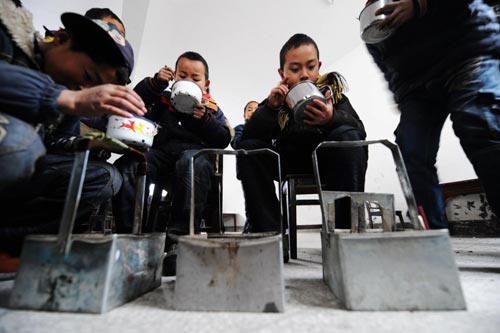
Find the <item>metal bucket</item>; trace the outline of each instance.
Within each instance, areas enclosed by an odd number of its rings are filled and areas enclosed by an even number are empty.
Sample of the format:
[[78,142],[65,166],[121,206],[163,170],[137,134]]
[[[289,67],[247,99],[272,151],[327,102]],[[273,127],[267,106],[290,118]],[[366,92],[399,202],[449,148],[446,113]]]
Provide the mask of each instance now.
[[[408,207],[413,230],[407,231],[395,231],[394,222],[394,209],[389,195],[349,192],[324,191],[319,188],[323,220],[322,237],[323,279],[335,295],[347,309],[354,310],[464,310],[466,306],[447,230],[424,230],[405,168],[398,146],[386,140],[379,141],[325,142],[318,145],[313,154],[316,182],[321,185],[316,150],[327,147],[358,147],[379,143],[384,145],[391,150]],[[376,232],[364,232],[363,204],[371,200],[378,201],[381,205],[383,230]],[[351,228],[343,230],[335,229],[336,219],[347,214],[338,214],[339,201],[347,198],[349,202]]]
[[89,151],[86,149],[76,154],[58,235],[34,235],[26,237],[20,259],[20,263],[10,301],[11,308],[42,310],[100,313],[106,312],[147,292],[160,286],[165,238],[165,234],[140,234],[140,225],[142,218],[142,205],[144,196],[145,164],[139,168],[141,173],[138,185],[133,235],[101,235],[91,234],[75,235],[71,234],[83,184]]
[[146,235],[76,235],[71,238],[71,249],[67,255],[60,254],[57,236],[41,235],[28,236],[25,240],[21,257],[21,261],[10,300],[10,307],[20,309],[26,309],[96,313],[104,313],[141,295],[160,286],[165,237],[163,233]]
[[[212,311],[265,312],[284,312],[284,271],[282,241],[281,230],[274,233],[236,234],[225,234],[205,237],[194,234],[194,204],[195,200],[194,179],[194,172],[192,172],[190,231],[190,235],[179,238],[176,272],[175,301],[177,310]],[[191,170],[195,170],[194,165],[196,158],[204,154],[228,155],[269,154],[277,158],[279,168],[279,155],[268,149],[227,151],[218,149],[204,149],[192,156]],[[281,186],[281,175],[278,180]]]

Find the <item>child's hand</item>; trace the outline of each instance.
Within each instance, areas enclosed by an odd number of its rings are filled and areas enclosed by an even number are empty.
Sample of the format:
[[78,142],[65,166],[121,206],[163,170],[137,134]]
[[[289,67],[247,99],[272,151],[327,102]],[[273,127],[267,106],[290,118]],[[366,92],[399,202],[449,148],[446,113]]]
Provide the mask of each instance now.
[[333,117],[334,111],[332,98],[330,98],[331,93],[328,91],[325,96],[327,99],[326,103],[319,99],[313,99],[314,105],[307,105],[303,114],[307,117],[304,119],[304,123],[311,126],[318,125],[325,125],[329,123]]
[[202,120],[208,118],[208,110],[204,104],[197,104],[194,106],[193,113],[193,118],[198,120]]
[[288,88],[287,84],[288,78],[283,78],[276,87],[272,89],[268,98],[268,103],[271,107],[276,109],[281,107],[284,102],[286,94],[287,94],[289,89]]
[[136,114],[142,116],[147,112],[144,103],[139,95],[130,88],[123,86],[107,84],[76,91],[67,90],[63,90],[57,99],[57,104],[60,110],[65,114],[83,116],[98,116],[108,114],[113,114],[125,117],[132,117]]
[[168,84],[168,82],[174,79],[175,75],[175,73],[173,69],[167,66],[163,66],[156,74],[155,77],[160,83],[164,84]]

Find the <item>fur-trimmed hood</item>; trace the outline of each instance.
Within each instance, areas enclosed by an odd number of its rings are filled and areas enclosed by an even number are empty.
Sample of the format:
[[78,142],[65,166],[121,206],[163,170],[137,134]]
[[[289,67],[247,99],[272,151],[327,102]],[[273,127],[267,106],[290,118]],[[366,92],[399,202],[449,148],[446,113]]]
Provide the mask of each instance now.
[[16,44],[30,59],[34,60],[34,49],[36,34],[32,21],[32,14],[25,7],[17,7],[12,0],[0,0],[0,20],[7,29]]

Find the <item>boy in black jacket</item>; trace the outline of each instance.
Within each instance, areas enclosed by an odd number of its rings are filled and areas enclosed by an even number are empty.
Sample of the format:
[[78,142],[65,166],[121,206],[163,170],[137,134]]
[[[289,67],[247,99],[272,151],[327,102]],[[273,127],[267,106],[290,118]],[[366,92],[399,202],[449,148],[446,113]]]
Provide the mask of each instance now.
[[[176,246],[177,236],[189,234],[189,227],[191,188],[191,156],[200,150],[206,148],[226,148],[231,140],[231,132],[222,111],[208,93],[210,83],[208,65],[204,58],[196,52],[185,52],[177,59],[175,71],[169,67],[162,68],[154,77],[146,78],[136,86],[135,90],[152,108],[147,117],[160,124],[160,130],[154,140],[152,148],[145,153],[148,165],[148,182],[156,183],[160,176],[166,176],[171,180],[172,204],[172,215],[167,227],[167,256],[164,266],[164,275],[175,275]],[[115,166],[122,172],[124,182],[122,188],[113,201],[113,208],[118,232],[130,232],[132,228],[137,164],[133,156],[125,155],[115,162]],[[213,161],[210,156],[205,155],[195,160],[195,187],[196,199],[195,206],[196,218],[195,229],[199,232],[201,216],[206,206],[211,186],[211,177],[215,171]],[[203,102],[195,105],[192,114],[179,112],[170,101],[171,91],[162,91],[168,87],[168,81],[172,79],[194,81],[203,91]]]
[[[280,52],[280,67],[278,71],[282,80],[271,91],[268,98],[262,102],[252,117],[245,125],[238,148],[245,149],[272,148],[280,154],[283,178],[288,174],[313,173],[311,153],[321,141],[347,141],[364,140],[366,136],[363,125],[346,96],[342,94],[344,81],[340,75],[332,73],[320,77],[319,72],[321,65],[318,48],[313,39],[303,34],[296,34],[285,43]],[[253,232],[280,231],[280,209],[273,182],[277,177],[276,162],[265,155],[239,156],[237,163],[245,197],[248,219]],[[336,148],[322,151],[319,155],[320,171],[322,179],[326,184],[327,189],[343,191],[363,191],[368,157],[366,148]],[[285,97],[290,88],[297,83],[307,80],[318,83],[328,82],[333,88],[333,93],[326,103],[319,99],[314,99],[314,104],[306,107],[304,124],[295,122],[293,112],[285,103]]]

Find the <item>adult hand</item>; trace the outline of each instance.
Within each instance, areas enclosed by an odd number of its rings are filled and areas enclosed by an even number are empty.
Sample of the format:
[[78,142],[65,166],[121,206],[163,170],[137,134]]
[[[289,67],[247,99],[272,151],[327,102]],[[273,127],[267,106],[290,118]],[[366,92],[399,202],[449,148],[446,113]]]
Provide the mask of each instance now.
[[174,79],[175,75],[175,73],[173,69],[167,66],[163,66],[156,74],[155,77],[160,83],[164,84],[168,84],[168,82]]
[[398,28],[408,21],[413,18],[415,14],[413,0],[401,0],[391,3],[390,3],[379,9],[374,14],[377,15],[385,14],[388,16],[378,24],[377,28],[381,30],[392,30]]
[[279,83],[277,86],[272,89],[268,98],[268,105],[275,109],[280,108],[284,101],[285,97],[289,90],[287,84],[288,78],[283,78]]
[[133,117],[133,113],[142,116],[147,112],[144,103],[139,95],[130,88],[123,86],[106,84],[76,91],[68,90],[63,90],[57,99],[57,105],[63,113],[70,115],[85,116],[96,116],[110,114],[127,117]]
[[334,111],[332,98],[330,98],[330,92],[328,92],[325,97],[327,97],[327,102],[325,103],[319,99],[313,99],[314,105],[307,105],[304,111],[305,118],[304,123],[311,126],[320,125],[325,125],[329,123],[333,117]]

